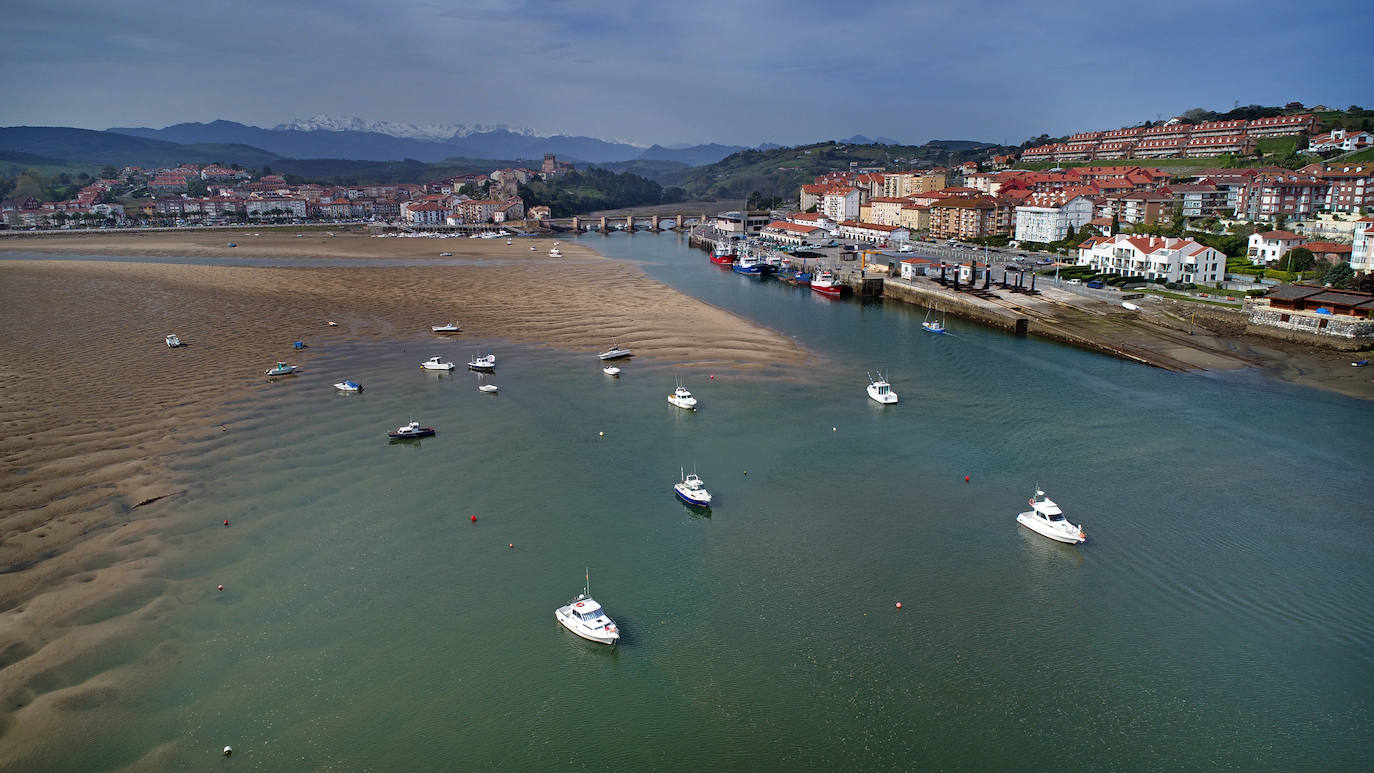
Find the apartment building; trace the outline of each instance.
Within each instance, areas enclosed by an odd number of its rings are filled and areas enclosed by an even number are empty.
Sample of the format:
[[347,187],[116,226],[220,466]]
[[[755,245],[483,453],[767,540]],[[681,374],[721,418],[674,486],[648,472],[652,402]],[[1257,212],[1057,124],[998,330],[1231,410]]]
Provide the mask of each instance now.
[[1374,270],[1374,217],[1365,217],[1356,222],[1350,260],[1351,268],[1357,272],[1366,273]]
[[1119,234],[1111,237],[1093,237],[1079,247],[1078,265],[1089,266],[1099,273],[1129,276],[1143,276],[1151,281],[1200,283],[1223,281],[1225,274],[1225,253],[1192,240],[1168,237],[1132,236]]
[[870,199],[866,204],[860,204],[860,215],[858,219],[862,222],[893,226],[900,225],[902,206],[912,203],[911,199],[903,197],[879,197]]
[[1249,237],[1247,248],[1247,256],[1254,265],[1264,265],[1281,259],[1290,249],[1303,245],[1307,240],[1301,235],[1286,231],[1256,232]]
[[996,207],[989,197],[975,197],[943,199],[929,205],[930,224],[929,229],[930,235],[935,238],[948,238],[965,239],[991,235],[996,222]]
[[1163,192],[1170,194],[1176,203],[1182,206],[1182,215],[1187,218],[1219,217],[1230,212],[1227,207],[1227,192],[1215,185],[1203,183],[1194,184],[1175,184],[1164,187]]
[[1026,204],[1015,207],[1014,226],[1015,239],[1023,242],[1027,241],[1047,243],[1062,240],[1071,229],[1075,231],[1094,218],[1095,212],[1094,202],[1086,196],[1075,196],[1062,202],[1053,194],[1038,194],[1027,200]]
[[1321,209],[1329,192],[1329,183],[1313,175],[1286,171],[1258,175],[1239,191],[1234,215],[1239,219],[1271,221],[1280,213],[1286,217],[1308,217]]
[[856,219],[859,213],[860,195],[859,189],[842,185],[832,185],[819,197],[818,212],[823,214],[835,222],[842,222]]

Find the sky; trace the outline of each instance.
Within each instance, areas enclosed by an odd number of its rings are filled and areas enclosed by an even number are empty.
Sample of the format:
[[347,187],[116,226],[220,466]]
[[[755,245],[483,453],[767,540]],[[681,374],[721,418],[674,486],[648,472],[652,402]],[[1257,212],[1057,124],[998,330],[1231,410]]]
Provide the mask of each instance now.
[[1172,116],[1194,107],[1223,111],[1238,104],[1374,105],[1374,58],[1368,53],[1374,2],[1322,5],[1320,14],[1281,0],[1167,0],[1114,4],[1078,1],[821,2],[817,0],[697,0],[685,3],[602,0],[193,0],[65,0],[60,5],[0,0],[0,125],[70,126],[95,129],[224,119],[266,127],[319,114],[405,123],[492,124],[647,143],[797,144],[861,134],[918,143],[933,139],[969,139],[1016,144],[1036,135],[1114,128]]

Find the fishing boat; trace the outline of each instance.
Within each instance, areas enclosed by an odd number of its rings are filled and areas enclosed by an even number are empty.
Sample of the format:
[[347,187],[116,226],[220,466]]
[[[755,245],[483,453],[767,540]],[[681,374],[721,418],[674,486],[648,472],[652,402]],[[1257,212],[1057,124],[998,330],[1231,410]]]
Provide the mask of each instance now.
[[620,375],[621,371],[620,367],[612,366],[607,366],[602,369],[605,374],[610,376],[617,377]]
[[686,409],[695,410],[697,403],[696,398],[685,388],[679,383],[673,393],[668,396],[668,402],[675,406]]
[[792,277],[792,283],[801,286],[810,286],[812,279],[812,273],[805,271],[799,271]]
[[475,357],[466,365],[472,370],[477,371],[492,372],[494,371],[496,359],[494,354],[489,354],[479,357]]
[[393,431],[388,432],[388,438],[395,440],[413,439],[433,436],[437,433],[434,427],[421,427],[419,423],[415,421],[411,421],[406,425],[404,425]]
[[880,371],[876,380],[870,374],[867,389],[868,397],[881,404],[894,404],[898,402],[898,395],[892,391],[891,386],[883,377]]
[[165,338],[166,345],[170,348],[177,348],[183,345],[177,334],[168,334]]
[[456,321],[441,325],[435,325],[431,326],[432,332],[443,334],[460,332],[461,329]]
[[269,376],[284,376],[293,374],[297,370],[297,366],[289,365],[284,362],[278,362],[273,368],[269,368],[264,372]]
[[828,269],[823,269],[812,278],[810,286],[813,291],[827,297],[840,298],[844,284],[839,282],[834,272]]
[[679,499],[689,505],[699,507],[709,507],[712,499],[711,494],[704,488],[704,483],[695,472],[691,475],[685,475],[685,468],[680,468],[681,481],[674,485],[674,490]]
[[926,331],[939,334],[946,332],[943,314],[933,320],[931,316],[934,311],[933,309],[928,309],[925,320],[922,322],[922,326]]
[[1037,489],[1034,496],[1030,498],[1029,503],[1032,509],[1018,514],[1016,522],[1048,538],[1065,543],[1076,544],[1084,542],[1086,538],[1082,527],[1069,522],[1058,505],[1047,497],[1044,491]]
[[440,356],[434,356],[421,363],[421,367],[426,370],[443,371],[452,371],[456,366],[452,361],[447,362],[443,361]]
[[363,391],[362,385],[347,379],[346,381],[335,383],[334,387],[341,392],[354,393]]
[[591,597],[589,591],[589,572],[584,592],[570,600],[567,605],[559,607],[555,610],[555,618],[564,627],[580,637],[594,642],[611,645],[616,644],[620,637],[620,633],[614,621],[606,615],[600,604]]
[[729,265],[734,263],[736,256],[734,252],[727,243],[721,242],[716,245],[710,256],[710,262],[720,265]]
[[499,389],[496,385],[492,384],[485,384],[478,387],[478,390],[485,393],[493,394],[497,393]]
[[754,256],[747,254],[743,254],[738,256],[732,267],[735,272],[750,276],[761,276],[763,272],[763,264]]
[[632,356],[631,350],[619,348],[618,344],[614,344],[611,348],[603,352],[598,355],[600,360],[610,360]]
[[1368,365],[1368,359],[1363,359],[1358,361],[1353,361],[1350,363],[1352,367],[1364,367]]

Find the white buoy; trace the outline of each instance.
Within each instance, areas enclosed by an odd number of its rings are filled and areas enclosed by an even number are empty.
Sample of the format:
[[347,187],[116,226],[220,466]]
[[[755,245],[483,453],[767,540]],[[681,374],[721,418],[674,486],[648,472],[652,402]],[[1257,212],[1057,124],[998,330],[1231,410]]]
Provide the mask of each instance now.
[[227,745],[223,749],[223,756],[230,756],[232,753],[232,748]]
[[599,437],[604,437],[604,431],[602,431],[598,433]]
[[836,427],[832,427],[832,432],[836,432],[837,430],[837,428]]

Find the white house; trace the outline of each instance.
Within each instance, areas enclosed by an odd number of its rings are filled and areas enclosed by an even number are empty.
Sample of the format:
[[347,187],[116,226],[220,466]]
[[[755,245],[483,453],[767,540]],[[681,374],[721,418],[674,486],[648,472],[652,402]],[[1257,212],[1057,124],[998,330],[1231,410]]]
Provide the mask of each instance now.
[[786,220],[791,223],[816,227],[830,231],[834,231],[837,226],[836,222],[822,214],[818,213],[802,213],[789,215]]
[[1258,232],[1251,235],[1248,244],[1247,255],[1254,265],[1263,265],[1278,260],[1289,250],[1306,242],[1306,238],[1296,233],[1285,231],[1270,231],[1262,233]]
[[1351,268],[1357,272],[1366,273],[1374,270],[1374,217],[1365,217],[1357,221],[1354,233],[1353,246],[1350,261]]
[[818,243],[827,238],[829,234],[828,230],[812,225],[802,224],[784,221],[773,221],[763,228],[760,235],[763,238],[782,243],[800,246],[807,243]]
[[839,233],[842,237],[865,241],[876,244],[883,243],[907,243],[910,239],[910,231],[904,226],[893,226],[853,221],[839,223]]
[[818,211],[837,223],[854,220],[859,216],[860,193],[857,188],[836,185],[831,187],[820,197]]
[[437,202],[431,201],[421,201],[417,202],[405,202],[401,204],[401,213],[403,221],[409,224],[434,225],[444,223],[448,212],[447,208]]
[[1057,205],[1049,202],[1039,203],[1039,195],[1030,197],[1027,204],[1015,207],[1015,240],[1020,241],[1029,241],[1045,243],[1054,242],[1064,238],[1070,227],[1075,231],[1094,218],[1095,212],[1095,203],[1086,196],[1077,196]]
[[1131,236],[1119,234],[1112,237],[1094,237],[1080,245],[1078,265],[1090,266],[1098,273],[1132,276],[1143,276],[1151,280],[1165,282],[1218,282],[1224,280],[1226,255],[1220,251],[1192,240],[1169,237]]
[[1328,133],[1312,136],[1309,142],[1308,152],[1315,152],[1331,150],[1350,151],[1358,150],[1374,144],[1374,136],[1367,132],[1353,131],[1342,129],[1336,129]]

